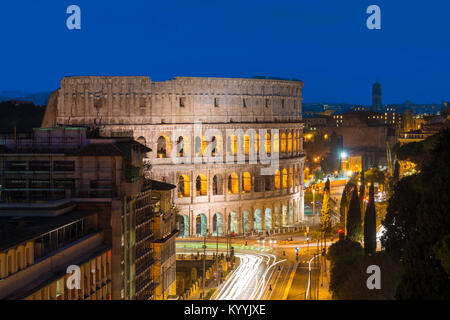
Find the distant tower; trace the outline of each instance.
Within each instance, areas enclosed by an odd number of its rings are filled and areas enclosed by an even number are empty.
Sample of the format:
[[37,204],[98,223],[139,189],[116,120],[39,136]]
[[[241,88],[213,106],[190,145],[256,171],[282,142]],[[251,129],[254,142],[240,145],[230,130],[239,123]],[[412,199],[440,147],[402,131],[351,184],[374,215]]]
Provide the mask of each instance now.
[[372,94],[372,106],[373,110],[377,111],[381,111],[382,103],[382,89],[381,84],[378,83],[378,80],[374,85],[373,83]]

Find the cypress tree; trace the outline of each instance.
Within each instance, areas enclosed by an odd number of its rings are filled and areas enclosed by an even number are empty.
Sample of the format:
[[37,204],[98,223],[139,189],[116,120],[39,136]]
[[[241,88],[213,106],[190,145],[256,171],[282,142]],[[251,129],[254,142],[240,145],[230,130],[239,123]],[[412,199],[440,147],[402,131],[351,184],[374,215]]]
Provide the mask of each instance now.
[[346,226],[346,221],[349,204],[351,197],[351,192],[354,185],[353,183],[349,181],[345,186],[343,191],[342,193],[340,205],[340,223],[344,229]]
[[399,181],[400,173],[400,165],[398,159],[395,163],[393,177],[394,182],[398,182]]
[[321,213],[321,222],[322,230],[326,236],[330,234],[331,230],[332,223],[331,218],[331,214],[330,193],[330,182],[328,178],[325,184]]
[[352,196],[351,198],[347,215],[347,226],[346,224],[347,234],[348,238],[354,241],[360,241],[362,236],[362,225],[361,210],[360,201],[356,185],[353,189]]
[[366,254],[371,254],[375,253],[376,249],[376,214],[374,198],[374,187],[372,183],[369,190],[369,203],[368,203],[364,218],[364,247]]

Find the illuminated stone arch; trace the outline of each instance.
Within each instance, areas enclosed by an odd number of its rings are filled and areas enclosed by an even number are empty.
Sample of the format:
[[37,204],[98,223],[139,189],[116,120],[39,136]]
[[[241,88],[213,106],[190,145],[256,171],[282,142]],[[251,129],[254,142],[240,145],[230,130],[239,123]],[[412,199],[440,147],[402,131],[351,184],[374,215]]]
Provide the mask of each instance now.
[[290,154],[292,151],[292,143],[293,143],[292,139],[292,135],[291,131],[289,131],[287,141],[287,150]]
[[213,195],[222,195],[223,193],[223,179],[221,175],[214,175],[213,180]]
[[245,155],[249,155],[250,149],[250,139],[249,135],[245,134],[244,137],[244,153]]
[[280,190],[281,186],[280,171],[277,169],[274,176],[274,182],[275,190]]
[[179,225],[178,227],[180,231],[178,235],[178,237],[189,237],[189,218],[186,214],[183,214],[179,215],[179,222],[178,220]]
[[196,195],[199,196],[203,196],[207,195],[207,178],[205,175],[201,174],[199,174],[196,179]]
[[265,152],[268,154],[272,153],[271,152],[271,137],[270,133],[266,133],[265,136]]
[[283,227],[287,226],[288,222],[288,207],[286,205],[282,205],[282,225]]
[[293,144],[293,151],[295,152],[299,151],[297,149],[297,131],[294,131]]
[[177,149],[176,149],[178,158],[179,157],[184,157],[188,154],[189,146],[189,141],[187,137],[183,136],[179,136],[177,140]]
[[284,168],[282,172],[282,187],[283,189],[287,189],[288,181],[288,174],[286,168]]
[[170,157],[170,140],[167,136],[163,135],[157,139],[157,157],[160,158],[165,158]]
[[293,173],[293,169],[291,166],[289,169],[289,188],[292,188],[293,186],[294,178]]
[[294,220],[293,205],[291,201],[289,204],[289,218],[288,223],[289,225],[293,225],[294,224]]
[[189,197],[190,195],[190,180],[188,176],[183,174],[179,176],[178,181],[178,197]]
[[260,144],[260,136],[261,135],[257,134],[255,136],[255,142],[254,147],[255,153],[258,153],[259,152]]
[[231,235],[233,232],[237,234],[239,232],[238,227],[239,227],[238,222],[238,216],[236,212],[235,211],[231,211],[229,214],[228,219],[228,229]]
[[230,174],[228,178],[228,193],[231,194],[238,194],[239,192],[239,178],[237,174],[233,172],[233,173]]
[[201,213],[196,216],[196,235],[199,236],[203,237],[207,236],[207,218],[205,214]]
[[261,231],[262,229],[262,218],[263,220],[262,214],[260,209],[255,209],[254,218],[254,229],[257,231]]
[[224,227],[223,214],[218,212],[214,214],[213,219],[213,224],[212,226],[213,230],[212,235],[215,236],[223,236],[224,232],[223,227]]
[[272,219],[272,213],[271,208],[265,208],[265,230],[269,230],[273,228]]
[[284,132],[281,134],[280,145],[281,153],[285,153],[286,151],[286,135]]
[[243,226],[243,232],[247,233],[251,231],[251,215],[249,211],[244,209],[242,218]]
[[242,184],[242,193],[249,193],[251,192],[252,178],[250,173],[249,172],[245,172],[243,173]]
[[278,133],[274,133],[273,138],[273,149],[274,153],[279,153],[280,149],[280,140],[279,135]]
[[281,221],[280,211],[280,207],[277,205],[275,205],[274,210],[274,226],[275,228],[279,228],[281,225],[280,221]]

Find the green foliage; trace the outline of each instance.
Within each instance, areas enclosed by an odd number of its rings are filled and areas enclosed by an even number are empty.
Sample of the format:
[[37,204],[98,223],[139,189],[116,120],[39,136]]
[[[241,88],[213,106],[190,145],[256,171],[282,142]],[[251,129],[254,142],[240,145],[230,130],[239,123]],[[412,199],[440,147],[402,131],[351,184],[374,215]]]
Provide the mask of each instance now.
[[362,235],[362,224],[361,211],[360,200],[358,196],[358,192],[356,186],[353,190],[351,198],[347,215],[347,223],[346,227],[347,231],[347,235],[351,240],[356,241],[361,241]]
[[385,178],[386,180],[385,173],[385,172],[380,170],[376,168],[371,168],[365,172],[365,178],[366,182],[368,182],[372,184],[377,183],[383,185],[385,184]]
[[393,175],[393,179],[394,183],[397,183],[399,181],[400,175],[400,165],[399,161],[395,161],[394,171]]
[[330,286],[329,286],[333,299],[343,299],[345,296],[345,292],[341,284],[345,283],[350,276],[352,271],[364,256],[364,251],[360,243],[347,239],[340,240],[329,247],[327,257],[330,261]]
[[376,214],[374,196],[374,187],[372,183],[369,192],[369,201],[364,218],[364,247],[366,254],[374,254],[376,250]]
[[330,201],[330,182],[328,178],[325,184],[321,213],[321,226],[323,233],[324,231],[325,236],[329,236],[331,232],[332,223],[332,219],[331,217],[332,211]]
[[314,179],[316,182],[320,180],[323,180],[324,176],[325,176],[322,170],[320,169],[319,169],[315,171],[314,175]]
[[349,204],[350,204],[351,194],[352,189],[355,187],[354,183],[353,183],[349,181],[345,186],[343,191],[342,194],[340,205],[340,224],[342,224],[345,228],[347,215]]
[[441,263],[446,272],[450,275],[450,234],[448,234],[432,248],[435,253],[436,257]]
[[43,117],[44,117],[45,109],[44,107],[35,106],[32,102],[16,105],[15,101],[9,101],[0,103],[0,127],[2,132],[6,132],[13,133],[14,127],[15,126],[18,133],[23,132],[31,132],[33,128],[39,128],[41,125]]
[[[394,193],[389,202],[388,211],[383,224],[387,230],[383,242],[387,252],[397,255],[401,259],[404,270],[404,275],[397,289],[396,297],[400,299],[450,299],[450,283],[447,271],[448,263],[448,252],[447,247],[450,223],[450,132],[448,129],[425,140],[420,147],[416,144],[403,150],[422,151],[420,173],[400,180],[395,186]],[[399,150],[399,154],[403,149],[404,145]]]
[[[353,267],[348,269],[348,275],[342,279],[338,286],[336,298],[347,300],[394,300],[397,287],[403,275],[403,271],[399,260],[394,258],[385,252],[377,252],[372,255],[367,255],[359,259],[357,263],[355,263]],[[371,265],[376,265],[380,267],[381,271],[381,289],[373,290],[368,289],[366,282],[369,276],[367,273],[367,267]],[[331,275],[333,278],[333,273]]]

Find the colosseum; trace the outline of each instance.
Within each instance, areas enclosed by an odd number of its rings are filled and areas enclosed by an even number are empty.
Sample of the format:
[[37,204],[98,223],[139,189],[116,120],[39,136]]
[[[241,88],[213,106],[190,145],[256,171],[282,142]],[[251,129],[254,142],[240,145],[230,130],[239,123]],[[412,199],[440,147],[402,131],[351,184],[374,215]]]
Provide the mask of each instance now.
[[303,150],[302,96],[303,82],[268,79],[219,78],[201,77],[176,77],[172,80],[155,82],[146,76],[114,77],[79,76],[63,78],[59,89],[51,95],[42,126],[51,127],[64,125],[73,126],[93,126],[104,136],[131,136],[152,149],[145,159],[147,177],[177,185],[173,195],[180,217],[180,236],[223,235],[227,233],[243,234],[254,231],[273,230],[288,226],[298,225],[303,219],[303,171],[305,158]]

